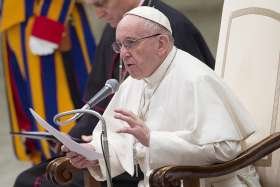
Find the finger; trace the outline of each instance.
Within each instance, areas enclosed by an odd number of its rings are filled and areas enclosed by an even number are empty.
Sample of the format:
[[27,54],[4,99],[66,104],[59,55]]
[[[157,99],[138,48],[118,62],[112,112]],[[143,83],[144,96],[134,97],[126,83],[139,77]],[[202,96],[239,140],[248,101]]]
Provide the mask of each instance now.
[[79,162],[76,167],[82,169],[88,167],[89,165],[88,161],[84,160],[86,161]]
[[95,166],[99,166],[99,161],[97,160],[91,160],[93,161],[89,161],[91,162],[92,166],[97,167]]
[[58,142],[56,142],[54,147],[55,151],[57,154],[61,154],[63,152],[61,148],[63,145],[62,143]]
[[78,155],[80,156],[78,156],[71,158],[71,162],[74,164],[78,164],[81,163],[85,160],[87,159],[85,157]]
[[115,132],[120,133],[127,133],[133,135],[135,134],[133,130],[131,129],[133,128],[123,128],[118,130]]
[[74,161],[71,162],[72,165],[77,168],[82,168],[91,167],[95,167],[99,166],[99,164],[98,160],[94,160],[90,161],[85,159],[83,159],[79,161],[74,163]]
[[114,118],[119,119],[123,121],[127,122],[130,127],[135,127],[136,125],[136,121],[130,117],[125,116],[118,114],[117,113],[114,117]]
[[125,116],[129,116],[133,118],[134,119],[136,119],[137,116],[132,112],[127,110],[121,109],[116,109],[113,111],[119,114],[121,114]]
[[78,156],[80,155],[74,152],[67,152],[66,155],[66,157],[71,159]]
[[81,162],[80,166],[83,168],[88,167],[95,167],[99,164],[96,162],[91,161],[87,160],[83,160],[85,161]]
[[84,168],[84,164],[85,166],[84,161],[76,162],[75,162],[71,160],[70,159],[70,163],[75,167],[80,169]]
[[79,156],[71,159],[70,158],[70,163],[74,166],[78,168],[82,168],[82,166],[86,160],[84,157]]
[[61,151],[65,152],[69,152],[70,150],[64,145],[61,146]]
[[92,140],[92,135],[88,136],[84,135],[81,136],[82,140],[84,140],[86,142],[91,142]]

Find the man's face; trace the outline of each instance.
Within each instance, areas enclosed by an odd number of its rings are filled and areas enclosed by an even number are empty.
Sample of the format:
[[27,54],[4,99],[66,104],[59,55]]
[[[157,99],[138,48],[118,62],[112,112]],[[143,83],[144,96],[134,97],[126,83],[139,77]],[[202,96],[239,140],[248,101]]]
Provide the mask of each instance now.
[[[120,50],[120,56],[124,63],[126,69],[133,78],[138,79],[142,79],[151,75],[157,68],[161,62],[158,53],[157,49],[158,43],[158,33],[154,33],[144,28],[143,22],[142,18],[136,16],[128,15],[123,18],[120,22],[117,28],[116,33],[116,42],[122,46]],[[130,47],[125,47],[127,41],[137,41]],[[140,38],[145,38],[143,39],[137,40]],[[146,37],[151,36],[153,37]]]
[[138,0],[83,0],[87,3],[91,4],[95,7],[95,11],[96,15],[98,18],[103,20],[108,23],[113,27],[116,27],[118,23],[121,19],[124,13],[137,6]]

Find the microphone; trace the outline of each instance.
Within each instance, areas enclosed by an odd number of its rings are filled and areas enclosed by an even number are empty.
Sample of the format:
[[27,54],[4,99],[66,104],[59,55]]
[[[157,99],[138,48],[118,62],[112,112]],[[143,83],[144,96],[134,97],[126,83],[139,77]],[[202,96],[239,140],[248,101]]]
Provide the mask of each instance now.
[[[81,110],[90,109],[97,104],[110,95],[114,93],[118,90],[119,86],[119,82],[115,79],[111,79],[107,80],[103,88],[94,95],[81,109]],[[60,114],[55,115],[54,119],[53,119],[56,124],[62,124],[60,125],[66,124],[77,119],[83,115],[83,113],[76,113],[74,116],[67,120],[63,122],[59,122],[58,119],[64,115],[64,113],[60,113]]]
[[119,84],[117,80],[115,79],[111,79],[107,80],[104,87],[89,100],[82,108],[83,109],[89,109],[96,105],[97,104],[110,95],[114,93],[118,90],[119,86]]

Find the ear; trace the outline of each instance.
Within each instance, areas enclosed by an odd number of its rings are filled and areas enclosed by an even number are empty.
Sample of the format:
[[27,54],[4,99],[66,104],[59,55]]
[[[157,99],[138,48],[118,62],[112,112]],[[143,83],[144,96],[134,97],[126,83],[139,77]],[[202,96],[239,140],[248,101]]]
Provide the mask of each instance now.
[[159,38],[158,46],[156,47],[158,47],[158,51],[161,56],[166,54],[167,49],[168,51],[169,45],[169,39],[168,35],[162,34],[164,35],[160,35]]

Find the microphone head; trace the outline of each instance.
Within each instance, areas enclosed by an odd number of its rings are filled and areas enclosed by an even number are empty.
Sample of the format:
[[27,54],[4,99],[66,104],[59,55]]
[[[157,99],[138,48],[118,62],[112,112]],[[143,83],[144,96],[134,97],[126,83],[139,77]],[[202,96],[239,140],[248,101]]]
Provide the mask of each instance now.
[[112,93],[114,93],[118,90],[119,86],[119,82],[115,79],[110,79],[106,81],[105,86],[106,86],[110,88]]

